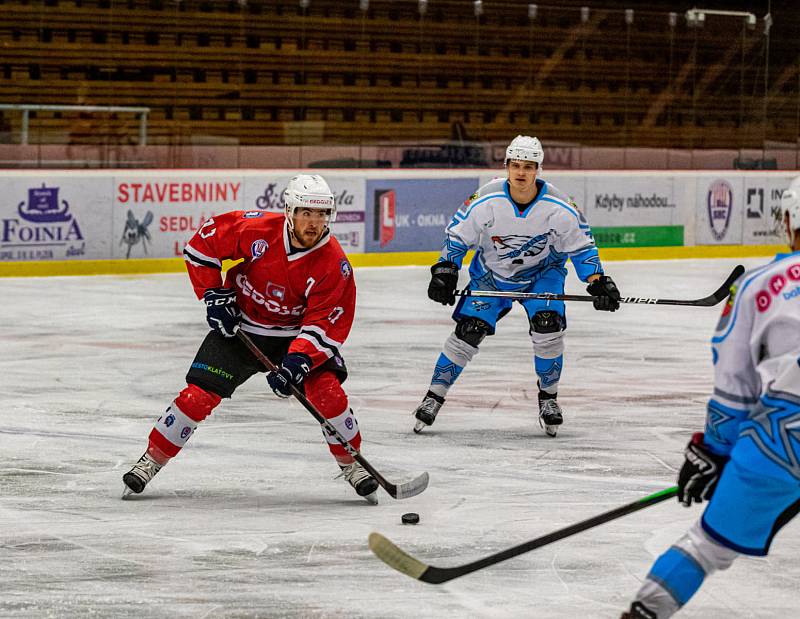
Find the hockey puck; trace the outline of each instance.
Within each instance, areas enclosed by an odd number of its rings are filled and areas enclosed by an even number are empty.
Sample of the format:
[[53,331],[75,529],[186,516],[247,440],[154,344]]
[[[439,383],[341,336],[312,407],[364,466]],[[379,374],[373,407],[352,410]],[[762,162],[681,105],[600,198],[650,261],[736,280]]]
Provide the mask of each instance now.
[[403,524],[418,524],[420,519],[419,514],[411,512],[413,513],[406,513],[402,515],[401,520]]

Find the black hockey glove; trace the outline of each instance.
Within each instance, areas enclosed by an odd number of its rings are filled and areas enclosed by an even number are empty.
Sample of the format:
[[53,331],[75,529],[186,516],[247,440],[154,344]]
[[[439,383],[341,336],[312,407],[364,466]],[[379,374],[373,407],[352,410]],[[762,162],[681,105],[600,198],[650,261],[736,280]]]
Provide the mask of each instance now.
[[203,296],[207,309],[207,321],[210,327],[218,332],[225,337],[234,337],[241,321],[241,313],[236,300],[236,293],[235,289],[229,288],[213,288],[206,290]]
[[596,297],[593,302],[593,305],[596,310],[615,312],[620,306],[619,301],[621,297],[620,293],[615,283],[610,276],[602,275],[594,280],[588,285],[586,289],[589,294]]
[[716,454],[710,451],[704,442],[704,434],[699,432],[693,435],[685,450],[685,461],[679,473],[678,480],[678,499],[686,507],[690,506],[692,502],[699,503],[712,497],[723,469],[730,457]]
[[428,295],[431,300],[438,302],[444,305],[454,305],[455,301],[455,292],[458,282],[459,267],[454,263],[449,261],[441,261],[431,266],[431,279],[428,289]]
[[312,361],[308,356],[302,353],[289,353],[283,359],[281,365],[277,370],[271,371],[267,374],[267,381],[269,386],[276,395],[282,398],[287,398],[292,394],[291,385],[300,388],[306,376],[311,369]]

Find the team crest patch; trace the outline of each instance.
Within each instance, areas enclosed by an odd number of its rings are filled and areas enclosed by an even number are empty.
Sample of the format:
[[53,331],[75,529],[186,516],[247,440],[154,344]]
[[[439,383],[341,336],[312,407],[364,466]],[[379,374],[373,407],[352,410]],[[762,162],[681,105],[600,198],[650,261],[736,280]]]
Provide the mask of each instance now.
[[347,260],[343,258],[340,262],[340,270],[343,278],[348,279],[352,274],[352,267]]
[[258,239],[252,243],[251,248],[251,254],[253,259],[257,259],[263,256],[267,250],[269,246],[267,241],[263,239]]
[[465,206],[469,206],[473,200],[474,201],[478,196],[478,192],[475,192],[464,201],[463,205]]
[[282,286],[275,284],[271,282],[268,282],[266,288],[266,296],[282,301],[285,299],[286,289]]
[[255,218],[262,217],[263,213],[259,211],[247,211],[241,216],[244,218]]

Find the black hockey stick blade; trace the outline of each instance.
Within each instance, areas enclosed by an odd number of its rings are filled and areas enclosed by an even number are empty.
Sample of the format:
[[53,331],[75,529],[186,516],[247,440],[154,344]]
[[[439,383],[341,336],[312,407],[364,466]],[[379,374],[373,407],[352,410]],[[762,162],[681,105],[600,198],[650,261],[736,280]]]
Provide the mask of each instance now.
[[[424,472],[409,482],[398,484],[391,483],[372,466],[360,452],[347,441],[339,432],[317,409],[306,397],[304,393],[298,389],[294,385],[290,385],[292,394],[317,421],[323,428],[327,434],[336,439],[355,460],[359,462],[386,491],[389,495],[396,499],[405,499],[421,493],[427,488],[429,480],[428,472]],[[239,329],[236,333],[238,337],[258,360],[269,370],[276,370],[277,366],[258,348],[248,335]]]
[[376,556],[392,568],[412,578],[431,584],[440,584],[493,565],[616,519],[669,499],[677,495],[678,489],[676,486],[655,493],[628,504],[521,544],[472,562],[452,567],[438,567],[426,564],[407,553],[381,534],[373,531],[369,536],[369,547]]
[[714,306],[726,299],[727,299],[730,294],[730,289],[734,282],[744,273],[745,269],[743,265],[736,265],[726,280],[715,292],[708,296],[693,302],[693,305],[702,306]]
[[[728,297],[730,288],[734,281],[740,277],[744,271],[743,265],[737,265],[722,285],[711,295],[699,299],[689,300],[684,300],[638,297],[622,297],[619,303],[634,304],[665,305],[679,305],[684,306],[707,307],[716,305]],[[596,297],[589,295],[555,294],[547,293],[529,293],[506,291],[466,290],[456,291],[456,296],[479,297],[493,297],[517,299],[540,299],[570,301],[594,301]]]

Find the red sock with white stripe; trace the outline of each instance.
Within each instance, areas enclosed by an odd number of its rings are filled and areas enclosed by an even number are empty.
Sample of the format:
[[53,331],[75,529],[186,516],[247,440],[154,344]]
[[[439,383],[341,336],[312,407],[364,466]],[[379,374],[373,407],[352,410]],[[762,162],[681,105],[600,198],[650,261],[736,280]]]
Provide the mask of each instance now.
[[[349,405],[348,399],[336,375],[328,370],[309,375],[304,384],[305,391],[309,400],[318,410],[356,450],[360,450],[361,438],[358,423]],[[334,436],[330,436],[323,428],[323,433],[331,453],[340,465],[345,466],[354,462],[353,458]]]
[[177,454],[190,438],[199,423],[203,421],[220,402],[222,397],[204,390],[196,385],[189,384],[178,396],[156,422],[150,433],[147,453],[157,462],[162,465]]

